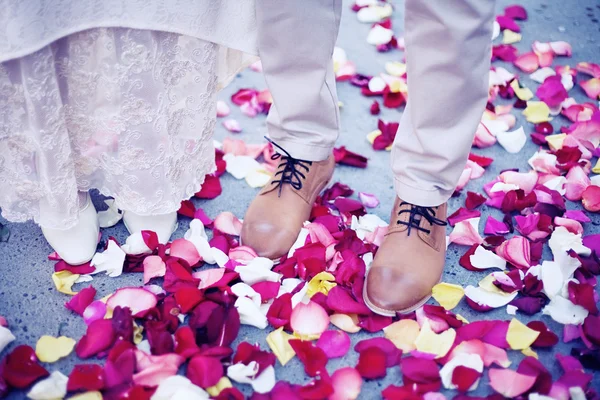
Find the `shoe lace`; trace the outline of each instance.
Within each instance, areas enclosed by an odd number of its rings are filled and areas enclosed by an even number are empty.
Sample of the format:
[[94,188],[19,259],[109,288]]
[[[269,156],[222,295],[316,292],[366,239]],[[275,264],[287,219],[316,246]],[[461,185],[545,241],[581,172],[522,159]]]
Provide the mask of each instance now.
[[397,224],[405,225],[408,226],[408,230],[407,235],[410,235],[412,228],[422,231],[429,234],[430,230],[420,226],[420,222],[422,218],[425,218],[431,225],[446,226],[448,222],[435,217],[436,213],[434,207],[427,207],[419,206],[404,202],[402,202],[399,206],[410,205],[411,209],[404,209],[398,212],[398,216],[401,216],[402,214],[409,213],[409,217],[408,221],[397,220]]
[[302,171],[303,168],[307,174],[309,171],[309,167],[312,166],[312,162],[310,161],[293,158],[288,152],[279,145],[267,137],[264,138],[281,151],[271,155],[271,160],[281,160],[274,178],[279,178],[272,181],[279,189],[278,196],[281,196],[282,189],[284,184],[290,184],[294,189],[299,190],[303,187],[303,179],[306,179],[306,175]]

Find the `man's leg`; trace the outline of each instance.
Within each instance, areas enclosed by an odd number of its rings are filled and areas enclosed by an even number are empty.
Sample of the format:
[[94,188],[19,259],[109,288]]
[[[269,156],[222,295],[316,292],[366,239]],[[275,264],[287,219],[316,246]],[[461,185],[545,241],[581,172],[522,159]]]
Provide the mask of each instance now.
[[341,0],[256,0],[256,12],[258,28],[259,52],[267,85],[273,97],[273,103],[267,121],[269,135],[281,157],[276,174],[250,205],[245,217],[241,237],[243,244],[254,248],[260,256],[278,259],[287,253],[295,241],[303,224],[309,217],[312,206],[317,196],[330,180],[335,164],[331,153],[339,132],[339,112],[332,58],[333,51],[337,37],[341,13]]
[[333,51],[337,37],[341,12],[341,0],[257,0],[256,5],[259,55],[261,59],[266,82],[274,101],[267,120],[268,130],[270,138],[287,151],[295,158],[312,161],[323,161],[330,155],[339,133],[339,112],[332,58]]
[[[473,138],[487,101],[492,27],[495,4],[493,0],[406,0],[405,33],[408,85],[408,100],[392,150],[392,165],[395,189],[398,197],[393,209],[389,232],[377,254],[367,280],[365,300],[373,310],[382,314],[410,311],[431,297],[431,288],[441,279],[445,258],[445,234],[446,202],[453,192],[467,160]],[[414,254],[410,265],[403,260],[402,254]]]

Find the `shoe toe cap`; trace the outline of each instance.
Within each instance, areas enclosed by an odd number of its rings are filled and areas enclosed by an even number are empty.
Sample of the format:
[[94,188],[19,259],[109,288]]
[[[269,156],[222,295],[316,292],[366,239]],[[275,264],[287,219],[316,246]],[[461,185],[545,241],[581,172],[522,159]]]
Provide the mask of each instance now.
[[378,267],[373,267],[369,272],[366,283],[366,291],[370,302],[377,307],[385,310],[398,311],[409,309],[431,294],[431,289],[423,282],[415,280],[410,274],[401,274],[391,268],[380,266]]
[[298,236],[298,232],[293,232],[287,229],[268,222],[253,222],[247,223],[245,222],[242,229],[241,238],[242,244],[253,248],[259,256],[271,259],[278,259],[286,255]]

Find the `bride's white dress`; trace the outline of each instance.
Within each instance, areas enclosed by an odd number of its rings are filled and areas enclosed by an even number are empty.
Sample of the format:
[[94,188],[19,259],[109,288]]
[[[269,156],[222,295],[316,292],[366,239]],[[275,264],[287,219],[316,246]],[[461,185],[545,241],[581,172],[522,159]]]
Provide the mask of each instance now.
[[182,200],[190,197],[199,190],[206,174],[214,170],[212,135],[215,124],[216,94],[256,52],[253,0],[0,0],[0,155],[0,207],[5,218],[14,221],[34,220],[45,227],[66,229],[74,225],[78,217],[78,191],[96,188],[105,195],[114,197],[119,207],[142,215],[163,214],[177,210]]

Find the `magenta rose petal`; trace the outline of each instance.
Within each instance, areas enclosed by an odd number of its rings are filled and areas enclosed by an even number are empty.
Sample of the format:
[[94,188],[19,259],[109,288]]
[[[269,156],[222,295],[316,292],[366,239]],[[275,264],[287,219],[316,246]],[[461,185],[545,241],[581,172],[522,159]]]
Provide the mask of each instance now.
[[186,375],[190,380],[193,383],[203,388],[207,388],[216,385],[224,375],[223,366],[218,358],[203,356],[205,355],[197,355],[192,357],[188,364],[187,363]]
[[89,358],[101,352],[109,349],[113,344],[116,336],[111,319],[99,319],[90,323],[85,334],[75,346],[75,351],[78,356],[83,359]]
[[321,348],[324,352],[328,358],[335,358],[344,356],[349,350],[351,345],[351,341],[349,336],[346,332],[339,330],[329,330],[324,332],[323,332],[316,343],[317,347]]
[[83,289],[70,299],[65,305],[66,308],[82,316],[86,308],[92,303],[94,298],[96,294],[96,289],[91,285],[88,287]]
[[328,357],[322,349],[312,344],[313,342],[293,339],[289,341],[289,343],[295,352],[297,356],[304,365],[305,371],[308,376],[313,377],[322,374],[328,361]]

